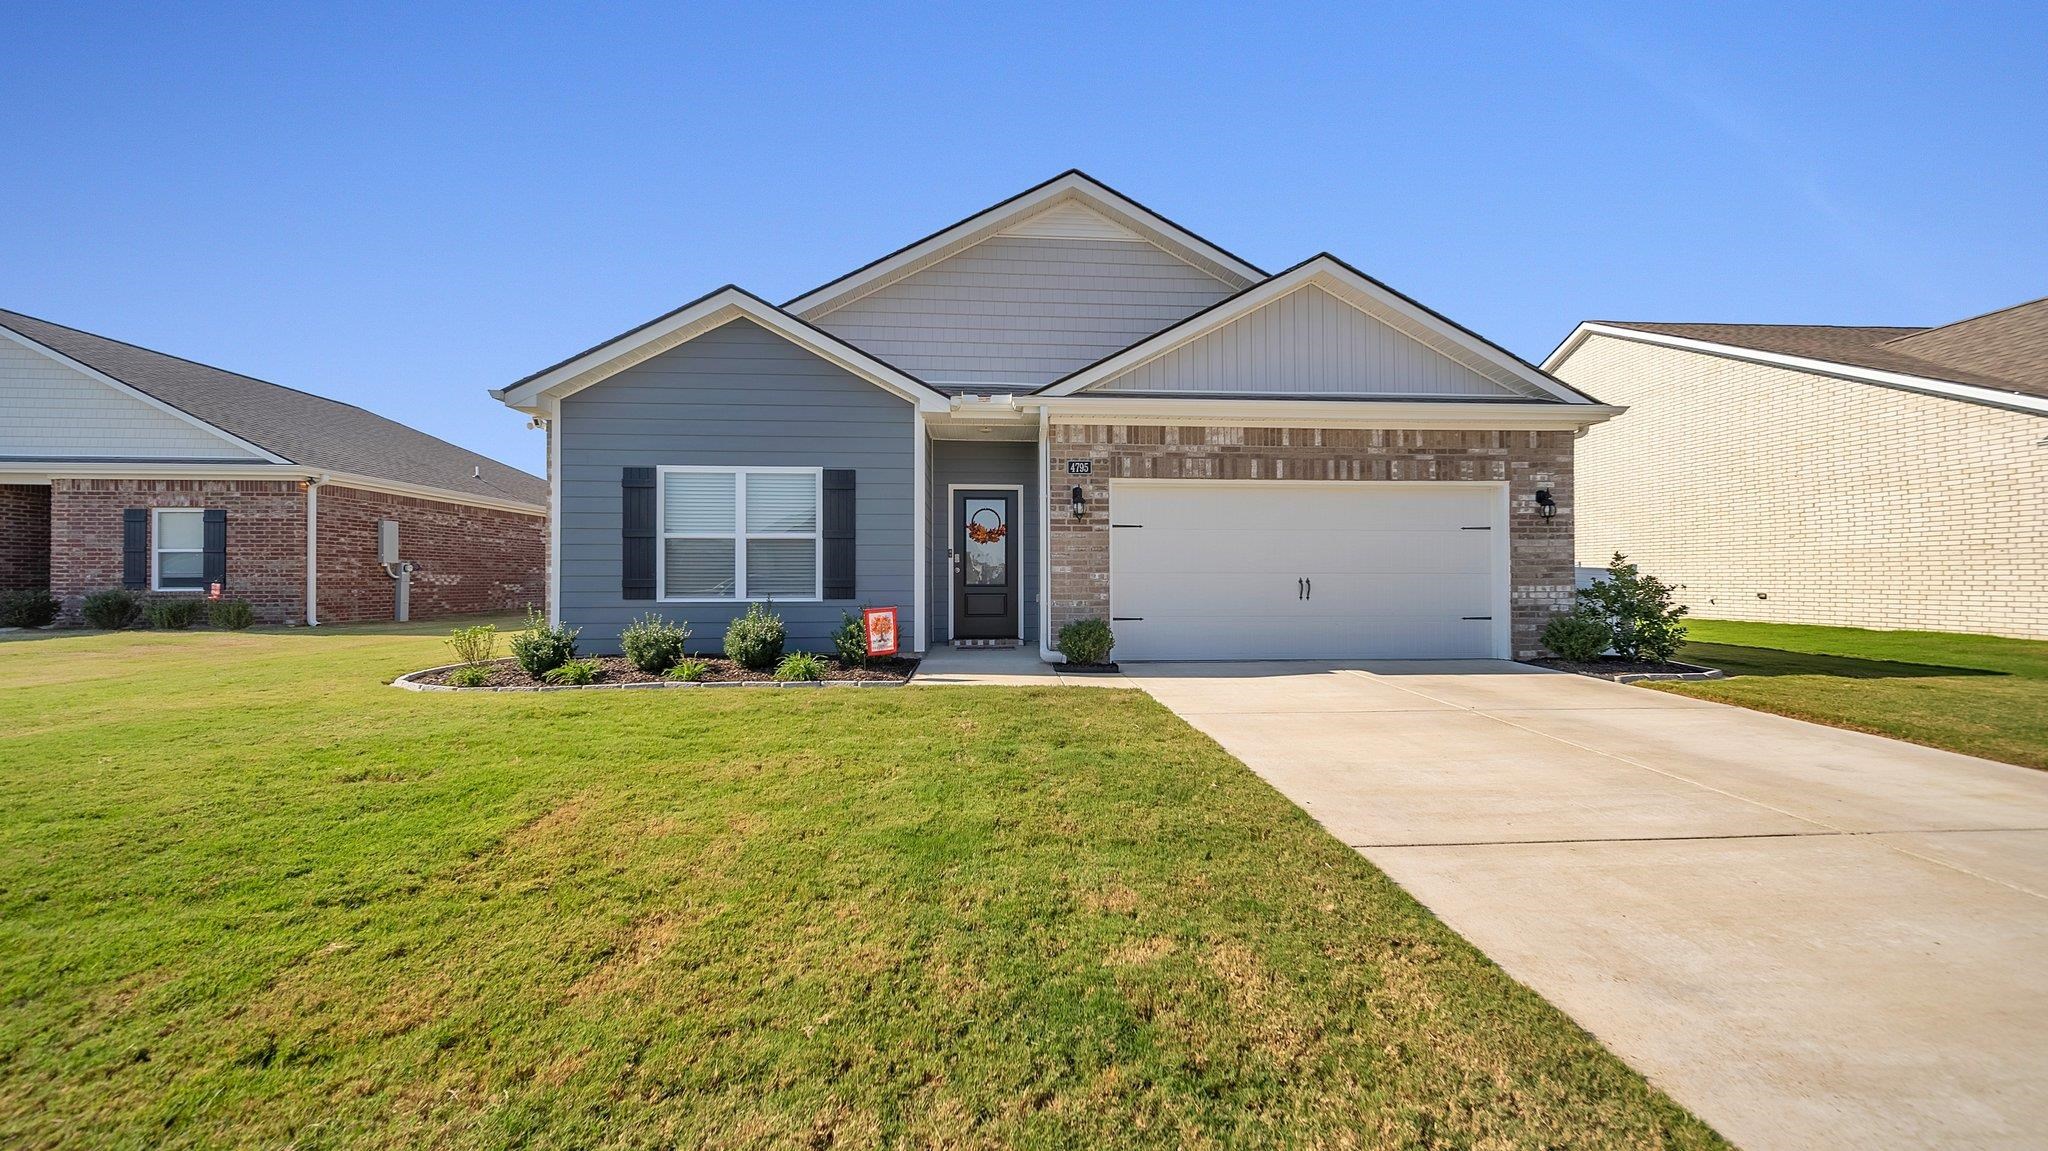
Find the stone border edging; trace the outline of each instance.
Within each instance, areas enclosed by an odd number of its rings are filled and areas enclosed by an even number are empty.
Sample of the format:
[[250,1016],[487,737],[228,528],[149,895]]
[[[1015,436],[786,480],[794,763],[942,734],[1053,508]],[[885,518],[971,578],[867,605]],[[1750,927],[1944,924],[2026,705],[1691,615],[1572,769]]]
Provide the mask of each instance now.
[[1633,672],[1597,677],[1624,684],[1647,681],[1705,681],[1725,678],[1725,673],[1720,670],[1699,665],[1684,664],[1673,661],[1671,666],[1690,670],[1669,672]]
[[915,676],[915,672],[901,680],[776,681],[772,680],[748,681],[666,681],[646,683],[599,683],[583,685],[536,685],[466,687],[418,682],[418,677],[455,670],[464,664],[450,664],[418,670],[392,680],[389,686],[415,692],[484,693],[519,693],[603,690],[623,691],[698,688],[891,688],[906,686]]

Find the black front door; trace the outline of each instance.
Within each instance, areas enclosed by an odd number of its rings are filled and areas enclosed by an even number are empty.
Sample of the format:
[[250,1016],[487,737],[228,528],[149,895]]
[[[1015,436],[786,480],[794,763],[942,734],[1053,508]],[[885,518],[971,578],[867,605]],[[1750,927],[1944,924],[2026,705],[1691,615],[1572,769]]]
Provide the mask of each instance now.
[[952,539],[953,573],[953,636],[957,639],[995,639],[1018,638],[1019,534],[1016,491],[961,490],[954,492]]

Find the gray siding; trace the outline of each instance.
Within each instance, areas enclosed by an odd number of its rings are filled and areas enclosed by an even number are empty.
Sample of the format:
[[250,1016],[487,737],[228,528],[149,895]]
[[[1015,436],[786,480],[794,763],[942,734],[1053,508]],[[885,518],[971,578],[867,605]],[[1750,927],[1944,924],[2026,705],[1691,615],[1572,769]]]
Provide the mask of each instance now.
[[1087,391],[1144,394],[1363,396],[1498,397],[1530,394],[1531,389],[1513,389],[1478,373],[1315,286],[1305,286],[1175,350],[1092,387]]
[[580,645],[593,652],[616,652],[620,628],[649,609],[690,624],[693,650],[718,651],[725,626],[745,605],[627,601],[621,598],[621,470],[630,466],[795,466],[856,469],[857,600],[776,604],[789,629],[791,649],[825,650],[842,613],[864,605],[900,607],[903,634],[914,635],[914,413],[907,402],[747,320],[736,320],[567,398],[562,408],[562,619],[583,629]]
[[1098,239],[997,236],[815,319],[818,326],[931,383],[943,385],[1010,383],[1043,384],[1101,359],[1229,295],[1234,288],[1149,243]]
[[1039,501],[1042,484],[1037,483],[1037,443],[932,440],[929,445],[928,463],[931,488],[928,498],[930,553],[928,599],[931,621],[930,641],[935,644],[950,640],[951,609],[949,571],[953,531],[949,485],[1022,486],[1020,560],[1023,567],[1021,587],[1020,636],[1028,644],[1037,640],[1041,521]]

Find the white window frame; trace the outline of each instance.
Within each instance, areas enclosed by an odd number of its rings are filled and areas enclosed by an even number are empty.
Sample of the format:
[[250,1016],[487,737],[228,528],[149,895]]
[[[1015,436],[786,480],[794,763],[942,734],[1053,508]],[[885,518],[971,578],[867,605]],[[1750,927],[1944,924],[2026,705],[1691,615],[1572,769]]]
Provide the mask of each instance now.
[[[746,581],[746,542],[751,539],[786,539],[814,541],[814,593],[805,597],[776,597],[776,603],[804,603],[823,602],[823,467],[742,467],[678,465],[657,467],[656,526],[656,602],[734,604],[752,601]],[[727,597],[671,597],[666,592],[666,543],[671,539],[730,539],[734,541],[735,593]],[[733,531],[725,533],[688,532],[671,534],[666,527],[667,476],[673,473],[724,474],[734,476]],[[746,527],[746,479],[749,474],[809,474],[813,477],[815,505],[814,527],[811,532],[747,532]]]
[[[169,594],[205,594],[208,590],[204,569],[205,540],[204,533],[205,509],[186,507],[160,507],[151,509],[149,549],[150,559],[150,587],[153,592]],[[177,514],[188,513],[199,517],[202,525],[201,546],[197,549],[166,549],[162,547],[161,517],[167,512]],[[167,551],[173,554],[198,554],[202,556],[202,571],[199,585],[195,587],[165,587],[161,585],[160,556]]]

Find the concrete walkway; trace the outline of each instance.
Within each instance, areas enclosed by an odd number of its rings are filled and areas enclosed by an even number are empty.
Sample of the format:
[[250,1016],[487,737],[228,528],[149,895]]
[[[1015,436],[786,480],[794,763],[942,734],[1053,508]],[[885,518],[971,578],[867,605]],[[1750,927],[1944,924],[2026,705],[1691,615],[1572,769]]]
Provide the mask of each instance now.
[[932,686],[1081,686],[1130,688],[1135,686],[1119,673],[1065,673],[1057,666],[1043,661],[1034,647],[999,649],[956,649],[948,645],[933,647],[924,658],[910,684]]
[[2048,1146],[2048,774],[1687,698],[1497,662],[1461,663],[1126,665],[1125,676],[1205,732],[1370,859],[1507,970],[1571,1015],[1651,1080],[1747,1149]]

